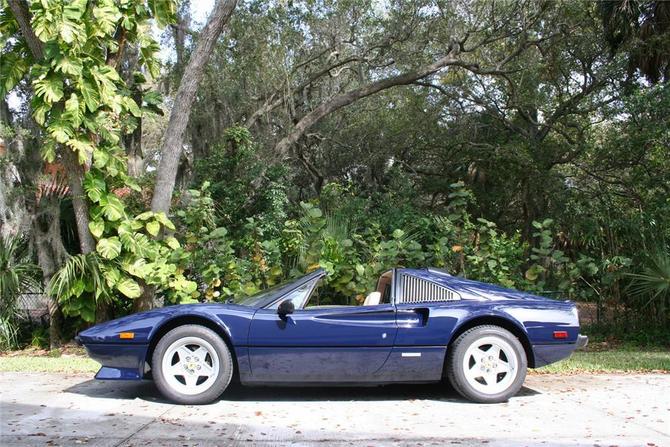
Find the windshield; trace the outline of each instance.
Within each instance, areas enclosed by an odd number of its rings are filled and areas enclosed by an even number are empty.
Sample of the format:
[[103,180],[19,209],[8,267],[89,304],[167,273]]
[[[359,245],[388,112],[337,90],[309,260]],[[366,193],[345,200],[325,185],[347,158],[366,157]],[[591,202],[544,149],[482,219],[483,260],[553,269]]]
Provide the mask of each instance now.
[[244,306],[255,307],[259,307],[263,306],[268,299],[278,291],[296,281],[294,280],[289,280],[278,284],[271,287],[251,296],[243,298],[239,301],[236,302],[236,304]]

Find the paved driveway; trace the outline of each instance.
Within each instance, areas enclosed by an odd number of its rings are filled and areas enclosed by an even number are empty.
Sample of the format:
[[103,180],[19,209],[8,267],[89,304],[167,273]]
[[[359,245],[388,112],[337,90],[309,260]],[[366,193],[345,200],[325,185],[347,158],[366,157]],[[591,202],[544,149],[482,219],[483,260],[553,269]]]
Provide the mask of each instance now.
[[561,446],[670,446],[670,375],[533,376],[529,377],[521,394],[504,404],[481,405],[465,402],[446,386],[395,386],[375,388],[234,388],[215,404],[204,406],[176,406],[162,400],[151,382],[99,382],[82,375],[0,373],[1,445],[36,445],[155,446],[266,445],[457,445],[520,446],[524,445]]

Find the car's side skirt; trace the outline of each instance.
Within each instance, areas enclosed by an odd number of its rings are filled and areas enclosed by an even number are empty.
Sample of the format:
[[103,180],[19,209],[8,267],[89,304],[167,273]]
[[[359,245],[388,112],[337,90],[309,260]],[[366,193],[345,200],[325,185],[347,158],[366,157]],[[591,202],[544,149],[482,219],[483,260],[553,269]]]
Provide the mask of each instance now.
[[424,382],[437,381],[441,381],[446,350],[446,346],[398,346],[393,348],[390,355],[383,368],[382,367],[372,379],[393,382]]
[[[441,380],[446,350],[445,346],[406,346],[387,349],[366,347],[354,348],[350,347],[344,348],[297,348],[248,348],[255,360],[250,363],[262,366],[258,369],[245,370],[240,367],[240,380],[242,384],[257,385],[284,384],[359,384],[410,383],[433,382]],[[371,361],[376,354],[382,357],[378,360],[380,367],[369,369]],[[237,349],[239,361],[241,353],[246,352],[246,348]]]
[[255,387],[371,387],[402,384],[424,384],[437,383],[441,381],[441,377],[440,379],[430,380],[407,380],[401,381],[397,380],[389,381],[342,381],[336,382],[332,381],[316,382],[281,382],[261,381],[241,382],[242,386]]

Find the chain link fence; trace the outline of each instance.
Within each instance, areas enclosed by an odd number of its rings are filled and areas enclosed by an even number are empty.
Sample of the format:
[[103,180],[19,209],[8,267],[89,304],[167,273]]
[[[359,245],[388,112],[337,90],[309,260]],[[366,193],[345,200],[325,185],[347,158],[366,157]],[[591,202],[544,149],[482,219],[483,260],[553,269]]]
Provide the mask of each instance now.
[[24,293],[19,296],[17,302],[17,308],[22,319],[27,320],[31,323],[48,324],[49,319],[48,298],[46,294],[42,292],[37,292],[35,293]]

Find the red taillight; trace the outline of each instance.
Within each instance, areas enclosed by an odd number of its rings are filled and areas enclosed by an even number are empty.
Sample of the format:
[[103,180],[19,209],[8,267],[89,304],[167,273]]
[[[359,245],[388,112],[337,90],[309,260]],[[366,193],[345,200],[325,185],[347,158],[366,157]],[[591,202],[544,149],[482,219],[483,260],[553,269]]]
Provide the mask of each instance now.
[[554,339],[564,339],[568,338],[568,334],[567,331],[554,331],[553,334]]

